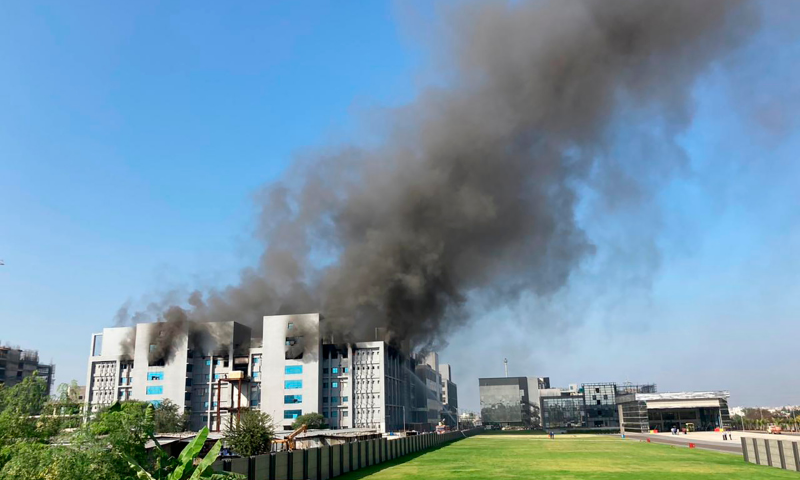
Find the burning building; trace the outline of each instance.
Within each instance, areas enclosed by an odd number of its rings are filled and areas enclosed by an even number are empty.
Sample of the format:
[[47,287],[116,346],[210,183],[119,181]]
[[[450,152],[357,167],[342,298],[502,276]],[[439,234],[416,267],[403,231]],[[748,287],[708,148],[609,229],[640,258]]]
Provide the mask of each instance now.
[[[156,404],[169,400],[190,413],[190,428],[196,430],[206,426],[213,430],[224,429],[228,421],[244,408],[258,409],[271,415],[278,428],[288,429],[299,415],[314,412],[322,412],[331,428],[373,428],[382,432],[406,429],[431,430],[441,418],[441,381],[439,376],[428,382],[428,375],[421,377],[415,372],[430,373],[431,366],[384,341],[336,343],[334,338],[322,336],[325,319],[318,314],[264,316],[261,336],[255,336],[249,327],[235,322],[180,323],[179,327],[161,322],[140,324],[131,327],[109,328],[93,336],[87,376],[87,404],[92,412],[115,401],[142,400]],[[439,358],[430,353],[426,358]]]

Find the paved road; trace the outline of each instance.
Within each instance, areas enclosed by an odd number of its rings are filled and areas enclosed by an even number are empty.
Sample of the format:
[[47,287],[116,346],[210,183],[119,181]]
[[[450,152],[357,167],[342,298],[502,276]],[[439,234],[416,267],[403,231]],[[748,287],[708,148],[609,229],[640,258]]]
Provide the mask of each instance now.
[[645,440],[649,438],[652,443],[656,443],[688,447],[690,443],[694,443],[696,448],[726,453],[742,455],[741,442],[740,438],[737,434],[735,440],[724,443],[692,439],[679,436],[664,436],[656,434],[648,434],[626,433],[626,439],[639,440]]

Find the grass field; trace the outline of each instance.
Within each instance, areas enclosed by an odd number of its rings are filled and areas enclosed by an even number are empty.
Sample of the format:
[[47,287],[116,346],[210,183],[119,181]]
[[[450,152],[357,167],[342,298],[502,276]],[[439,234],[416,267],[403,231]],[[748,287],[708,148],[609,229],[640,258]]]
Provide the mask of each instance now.
[[550,480],[579,479],[605,480],[610,479],[718,479],[722,480],[789,479],[800,480],[800,473],[744,463],[742,456],[620,439],[614,436],[563,435],[551,440],[542,435],[518,435],[482,435],[458,441],[440,448],[418,453],[390,462],[356,471],[338,478],[352,480],[365,478],[378,480],[409,479],[435,480],[440,479],[546,479]]

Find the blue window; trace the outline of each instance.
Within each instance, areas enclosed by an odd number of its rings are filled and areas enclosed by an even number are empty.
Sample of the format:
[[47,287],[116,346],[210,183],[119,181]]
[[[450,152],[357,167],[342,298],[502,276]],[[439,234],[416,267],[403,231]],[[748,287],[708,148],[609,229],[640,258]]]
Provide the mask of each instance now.
[[323,397],[323,403],[329,403],[329,398],[327,397]]
[[206,408],[207,409],[209,405],[209,403],[210,402],[206,401],[204,403],[204,408]]
[[331,388],[338,388],[338,382],[332,382],[331,384]]
[[302,415],[302,410],[284,410],[284,419],[295,419],[299,416]]
[[294,324],[290,322],[290,323],[287,324],[287,329],[289,330],[293,329],[294,325]]
[[332,411],[331,412],[331,417],[336,418],[338,415],[338,411],[334,410]]
[[331,373],[336,374],[340,373],[339,372],[339,369],[337,367],[333,367],[331,370]]
[[210,366],[211,364],[211,360],[206,360],[205,362],[206,366]]
[[216,364],[217,366],[221,366],[223,365],[223,361],[221,360],[217,360]]
[[255,407],[259,406],[260,402],[258,398],[253,398],[251,401],[251,406]]
[[285,389],[301,389],[302,387],[302,381],[300,380],[286,380],[285,383]]
[[333,396],[332,398],[331,396],[331,403],[338,403],[339,399],[337,396]]
[[152,395],[163,394],[163,387],[161,386],[150,386],[146,387],[146,394],[148,395]]
[[212,407],[216,408],[218,406],[218,402],[214,401]]
[[148,375],[147,380],[150,381],[159,381],[163,380],[164,375],[163,372],[149,372]]
[[302,395],[285,395],[284,398],[284,402],[285,404],[289,404],[302,403]]
[[221,375],[219,374],[214,374],[214,380],[216,380],[220,379]]
[[192,386],[192,379],[190,378],[186,378],[185,386],[188,387]]
[[285,374],[289,375],[296,374],[302,374],[302,365],[295,365],[293,366],[285,366]]
[[252,374],[253,379],[259,379],[260,377],[260,372],[253,372],[253,376]]
[[348,397],[346,396],[342,396],[342,402],[344,403],[348,402]]
[[344,367],[343,369],[343,373],[347,373],[349,372],[349,368],[348,367]]
[[254,357],[253,359],[253,363],[256,364],[260,363],[260,357]]
[[151,400],[150,403],[156,408],[160,406],[162,402],[159,400]]

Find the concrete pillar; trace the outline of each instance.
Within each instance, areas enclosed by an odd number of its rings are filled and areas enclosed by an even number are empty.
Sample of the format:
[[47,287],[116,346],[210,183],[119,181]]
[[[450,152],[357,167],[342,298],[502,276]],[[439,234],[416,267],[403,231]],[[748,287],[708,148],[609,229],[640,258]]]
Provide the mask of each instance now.
[[765,439],[764,442],[765,447],[766,451],[767,463],[769,466],[773,466],[772,458],[770,450],[770,447],[769,440]]
[[800,442],[796,441],[792,443],[792,447],[796,471],[800,472],[800,445],[799,447]]
[[780,468],[782,469],[786,469],[786,461],[783,448],[783,443],[782,439],[777,441],[778,445]]
[[749,458],[747,446],[747,442],[745,437],[741,437],[740,440],[741,440],[742,450],[745,463],[746,462],[750,462]]

